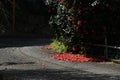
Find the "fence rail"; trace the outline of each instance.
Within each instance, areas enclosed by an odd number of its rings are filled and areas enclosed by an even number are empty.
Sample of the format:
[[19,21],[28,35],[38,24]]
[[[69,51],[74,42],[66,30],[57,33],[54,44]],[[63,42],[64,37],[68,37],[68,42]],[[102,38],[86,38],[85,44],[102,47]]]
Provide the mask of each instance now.
[[85,43],[85,45],[93,46],[98,47],[104,48],[103,49],[104,52],[103,52],[106,59],[109,60],[110,59],[109,56],[115,55],[119,55],[119,59],[120,57],[120,47],[118,46],[113,46],[106,44],[99,44],[89,43]]
[[107,45],[101,44],[97,44],[89,43],[85,43],[85,45],[89,45],[93,46],[102,47],[109,48],[116,49],[120,50],[120,47]]

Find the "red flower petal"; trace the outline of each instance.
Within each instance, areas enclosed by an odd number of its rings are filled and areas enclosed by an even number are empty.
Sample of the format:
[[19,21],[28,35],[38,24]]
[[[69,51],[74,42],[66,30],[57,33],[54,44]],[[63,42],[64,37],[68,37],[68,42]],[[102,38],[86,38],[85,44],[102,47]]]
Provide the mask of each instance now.
[[46,45],[48,46],[45,46],[41,49],[52,49],[52,46]]
[[67,61],[74,62],[82,62],[95,61],[104,61],[104,59],[100,59],[92,58],[87,58],[85,55],[77,54],[63,53],[65,54],[55,54],[52,56],[54,59]]

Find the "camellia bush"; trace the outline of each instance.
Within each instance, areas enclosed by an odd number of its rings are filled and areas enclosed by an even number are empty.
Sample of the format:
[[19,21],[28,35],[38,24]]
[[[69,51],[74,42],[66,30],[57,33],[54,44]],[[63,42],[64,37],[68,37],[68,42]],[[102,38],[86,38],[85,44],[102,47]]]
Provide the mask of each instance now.
[[67,47],[67,51],[73,53],[86,53],[86,52],[88,48],[86,45],[88,43],[97,43],[104,44],[104,39],[106,38],[112,40],[116,40],[110,37],[113,36],[114,36],[118,37],[119,33],[118,29],[120,22],[119,24],[120,18],[120,9],[119,5],[120,1],[118,0],[80,0],[46,0],[46,4],[48,5],[48,11],[51,15],[50,22],[49,22],[55,32],[55,40],[56,40],[62,43]]

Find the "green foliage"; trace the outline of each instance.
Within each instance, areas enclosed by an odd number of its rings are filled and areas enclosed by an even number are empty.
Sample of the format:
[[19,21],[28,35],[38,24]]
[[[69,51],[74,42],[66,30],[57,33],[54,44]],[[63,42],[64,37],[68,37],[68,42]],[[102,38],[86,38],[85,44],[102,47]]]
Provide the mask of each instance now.
[[52,46],[53,50],[54,50],[60,53],[66,52],[67,48],[68,47],[64,45],[63,42],[59,42],[59,41],[55,39],[56,40],[52,40],[54,41],[49,45]]
[[[50,10],[53,12],[56,12],[56,14],[49,13],[52,14],[50,20],[50,24],[53,28],[55,32],[55,37],[58,41],[63,42],[63,44],[68,46],[67,51],[74,53],[84,53],[86,52],[86,48],[85,43],[93,43],[104,44],[104,40],[106,36],[109,40],[108,43],[111,45],[116,44],[111,42],[112,40],[116,40],[110,36],[114,36],[118,38],[119,34],[118,27],[119,29],[118,25],[120,25],[119,20],[120,22],[120,11],[118,7],[120,4],[119,5],[119,0],[89,0],[91,1],[85,0],[47,0],[49,9]],[[55,8],[57,9],[53,9],[53,7]],[[115,35],[116,34],[118,35]]]

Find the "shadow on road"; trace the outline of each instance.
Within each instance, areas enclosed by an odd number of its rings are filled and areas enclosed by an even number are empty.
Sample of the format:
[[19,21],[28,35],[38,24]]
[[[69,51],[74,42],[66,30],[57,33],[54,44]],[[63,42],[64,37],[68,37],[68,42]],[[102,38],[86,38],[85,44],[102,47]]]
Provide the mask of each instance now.
[[13,38],[11,39],[0,39],[0,48],[11,47],[18,47],[31,46],[41,46],[50,44],[51,40],[52,39],[30,39],[26,38],[28,39],[24,39],[20,38],[22,39]]
[[8,70],[0,71],[0,75],[1,79],[0,80],[119,80],[120,78],[120,76],[114,76],[106,75],[102,75],[94,74],[82,71],[65,70],[60,70],[46,69],[42,69],[40,70]]
[[6,65],[18,65],[31,64],[35,64],[35,62],[3,62],[5,63],[1,63],[0,66],[4,65],[8,66]]

